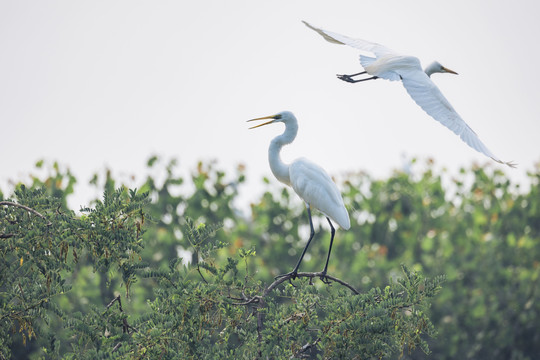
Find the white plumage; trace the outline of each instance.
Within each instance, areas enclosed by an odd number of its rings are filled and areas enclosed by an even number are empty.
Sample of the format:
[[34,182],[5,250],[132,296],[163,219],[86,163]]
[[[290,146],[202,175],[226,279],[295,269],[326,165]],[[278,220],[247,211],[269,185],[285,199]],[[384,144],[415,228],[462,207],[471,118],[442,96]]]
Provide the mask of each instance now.
[[329,259],[335,232],[331,219],[341,227],[346,230],[350,228],[350,220],[341,195],[337,187],[325,170],[316,164],[304,158],[297,159],[290,164],[285,164],[280,157],[280,152],[283,146],[289,144],[295,139],[298,129],[297,119],[292,112],[284,111],[275,115],[249,120],[250,121],[270,119],[270,121],[251,127],[255,128],[274,123],[285,123],[285,131],[271,141],[268,153],[270,167],[275,177],[281,182],[289,186],[305,201],[308,211],[311,233],[310,237],[299,260],[293,271],[282,276],[291,275],[295,277],[303,257],[314,235],[314,230],[311,217],[310,207],[318,209],[326,216],[331,229],[331,241],[326,264],[321,276],[326,274]]
[[317,209],[335,222],[341,227],[347,231],[350,227],[350,221],[348,213],[345,207],[340,193],[337,187],[325,170],[316,164],[304,158],[300,158],[291,163],[289,167],[289,172],[291,180],[291,185],[295,192],[308,204],[312,207]]
[[[459,136],[466,144],[497,162],[511,167],[515,167],[514,163],[503,161],[493,154],[484,144],[473,130],[469,127],[444,96],[430,78],[433,73],[449,73],[458,74],[435,61],[423,71],[418,58],[411,56],[404,56],[379,44],[359,39],[354,39],[350,37],[315,27],[304,21],[305,25],[320,34],[323,38],[332,43],[350,46],[370,55],[360,54],[360,63],[366,71],[352,75],[337,75],[341,79],[351,83],[379,78],[394,81],[401,80],[406,90],[412,98],[426,113]],[[370,74],[371,78],[356,80],[351,77],[364,73]]]

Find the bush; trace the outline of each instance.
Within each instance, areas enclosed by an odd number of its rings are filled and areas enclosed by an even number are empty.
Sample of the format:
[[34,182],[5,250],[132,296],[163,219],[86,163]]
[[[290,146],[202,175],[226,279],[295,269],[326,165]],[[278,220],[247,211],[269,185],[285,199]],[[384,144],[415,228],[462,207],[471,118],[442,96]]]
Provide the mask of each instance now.
[[352,228],[346,232],[338,230],[325,285],[315,272],[322,268],[329,242],[325,221],[315,221],[317,235],[302,265],[298,280],[272,279],[292,266],[302,248],[307,222],[303,206],[294,193],[267,181],[268,190],[251,206],[252,218],[246,218],[232,205],[245,178],[241,165],[231,178],[212,163],[198,165],[188,180],[176,175],[178,164],[153,157],[147,162],[152,172],[166,174],[160,182],[150,175],[137,191],[117,185],[110,172],[93,177],[92,184],[102,184],[104,196],[76,214],[66,206],[76,178],[54,163],[52,175],[45,179],[34,178],[31,185],[18,185],[11,198],[4,200],[0,192],[0,277],[0,353],[2,358],[144,358],[425,358],[430,350],[436,359],[533,359],[540,349],[538,293],[540,221],[539,171],[530,174],[531,189],[515,187],[497,170],[474,167],[453,178],[451,186],[442,186],[446,175],[438,172],[431,163],[423,172],[408,174],[397,172],[387,179],[376,180],[363,173],[348,175],[342,185],[344,199],[351,213]]

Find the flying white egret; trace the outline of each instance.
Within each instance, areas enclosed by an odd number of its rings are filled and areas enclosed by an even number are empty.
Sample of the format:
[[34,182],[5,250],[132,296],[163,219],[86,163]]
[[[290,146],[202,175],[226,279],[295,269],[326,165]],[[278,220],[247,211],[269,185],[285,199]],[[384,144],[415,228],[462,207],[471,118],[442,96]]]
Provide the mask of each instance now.
[[[315,27],[304,21],[303,22],[306,26],[320,34],[323,38],[332,43],[351,46],[363,52],[375,56],[360,55],[360,63],[365,71],[350,75],[337,75],[342,80],[353,83],[380,78],[392,81],[401,80],[406,90],[415,102],[429,115],[460,137],[466,144],[497,162],[515,168],[515,163],[502,161],[497,157],[484,145],[475,132],[471,129],[454,109],[439,89],[429,77],[434,73],[445,73],[458,74],[435,61],[423,71],[418,57],[401,55],[382,45],[359,39],[355,39]],[[369,74],[373,77],[356,80],[352,78],[362,74]]]
[[297,159],[290,164],[285,164],[280,157],[280,152],[283,146],[292,143],[298,133],[298,125],[297,120],[293,113],[288,111],[284,111],[274,115],[248,120],[252,121],[270,119],[270,121],[251,127],[251,129],[270,124],[277,123],[285,123],[285,131],[271,141],[268,152],[268,157],[271,170],[275,177],[281,182],[289,186],[305,201],[309,218],[310,230],[310,237],[296,265],[292,271],[278,277],[289,276],[295,278],[301,262],[314,236],[314,229],[311,214],[311,207],[318,209],[326,216],[331,229],[331,239],[326,262],[321,278],[326,274],[335,232],[332,220],[345,230],[350,229],[350,221],[349,216],[338,188],[324,169],[304,158]]

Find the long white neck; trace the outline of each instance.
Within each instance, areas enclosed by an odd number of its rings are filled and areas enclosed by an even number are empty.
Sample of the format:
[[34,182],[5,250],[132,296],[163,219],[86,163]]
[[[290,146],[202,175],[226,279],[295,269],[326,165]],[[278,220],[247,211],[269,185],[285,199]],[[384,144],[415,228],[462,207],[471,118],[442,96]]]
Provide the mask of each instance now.
[[437,72],[441,72],[440,70],[441,66],[437,62],[433,62],[425,68],[424,72],[429,76],[427,77],[431,77],[431,75]]
[[289,169],[289,165],[284,163],[281,159],[280,152],[283,146],[291,143],[295,138],[297,134],[298,130],[298,126],[296,122],[289,121],[285,123],[286,127],[284,133],[276,137],[271,141],[268,152],[269,163],[273,174],[278,180],[287,185],[291,186],[290,180]]

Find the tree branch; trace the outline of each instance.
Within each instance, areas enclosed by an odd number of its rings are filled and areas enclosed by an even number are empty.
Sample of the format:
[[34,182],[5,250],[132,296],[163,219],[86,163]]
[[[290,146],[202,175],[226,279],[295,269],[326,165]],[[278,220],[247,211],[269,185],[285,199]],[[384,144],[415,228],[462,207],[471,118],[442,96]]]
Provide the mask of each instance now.
[[300,356],[313,348],[315,348],[320,341],[321,341],[321,337],[319,337],[312,343],[306,343],[295,355],[295,357],[300,357]]
[[204,277],[202,274],[202,272],[200,270],[199,263],[197,263],[197,270],[199,274],[205,283],[208,284],[208,282]]
[[47,226],[51,226],[53,224],[49,221],[48,221],[46,217],[35,210],[26,206],[17,203],[6,201],[0,201],[0,205],[7,206],[11,206],[20,208],[25,210],[47,221]]
[[232,303],[232,305],[248,305],[252,303],[257,303],[261,301],[263,299],[259,296],[255,296],[250,299],[244,302],[240,303]]
[[119,295],[114,298],[113,299],[106,307],[106,309],[109,309],[117,300],[119,304],[119,309],[122,313],[123,311],[121,301],[120,295]]
[[[336,282],[346,287],[352,291],[356,295],[360,294],[356,289],[349,284],[342,280],[332,276],[325,274],[321,272],[311,273],[305,272],[301,272],[296,274],[296,278],[305,277],[310,278],[314,278],[318,277],[322,279],[332,280],[330,281]],[[286,275],[281,277],[275,281],[269,286],[264,290],[262,297],[264,297],[280,284],[288,280],[293,279],[293,275]]]
[[[128,323],[126,318],[122,318],[122,329],[123,333],[131,334],[130,330],[133,330],[134,332],[138,332],[137,329],[132,326]],[[116,297],[112,299],[108,305],[106,305],[106,310],[107,310],[112,306],[113,306],[115,302],[118,302],[120,312],[124,312],[123,307],[122,309],[121,299],[120,295],[117,295]],[[121,345],[121,342],[119,342],[113,347],[112,352],[113,352],[117,351]]]
[[[327,284],[331,281],[338,283],[346,287],[356,295],[360,294],[353,286],[342,280],[332,276],[318,272],[314,273],[302,272],[295,275],[286,275],[277,279],[264,290],[261,296],[257,295],[249,299],[244,298],[245,301],[240,303],[231,303],[234,305],[239,305],[248,306],[251,304],[258,304],[253,307],[253,313],[256,317],[257,321],[257,329],[259,348],[258,353],[260,358],[262,358],[262,343],[263,319],[262,312],[260,310],[266,306],[264,299],[271,291],[284,282],[296,278],[306,277],[312,279],[317,277]],[[316,345],[320,340],[320,338],[311,344],[309,343],[303,346],[299,353],[300,354],[304,353]]]
[[[232,303],[232,305],[248,305],[254,303],[258,303],[262,302],[264,297],[265,297],[273,290],[279,285],[286,281],[293,279],[293,275],[285,275],[276,280],[266,288],[261,296],[257,295],[241,303]],[[301,272],[296,274],[295,278],[307,277],[312,279],[317,277],[323,279],[330,280],[334,282],[338,283],[346,287],[350,290],[356,295],[360,294],[353,286],[342,280],[338,278],[319,272],[309,273],[311,272]],[[327,284],[327,282],[323,281]]]
[[122,343],[120,342],[118,342],[112,350],[113,353],[118,350],[118,347],[119,349]]

